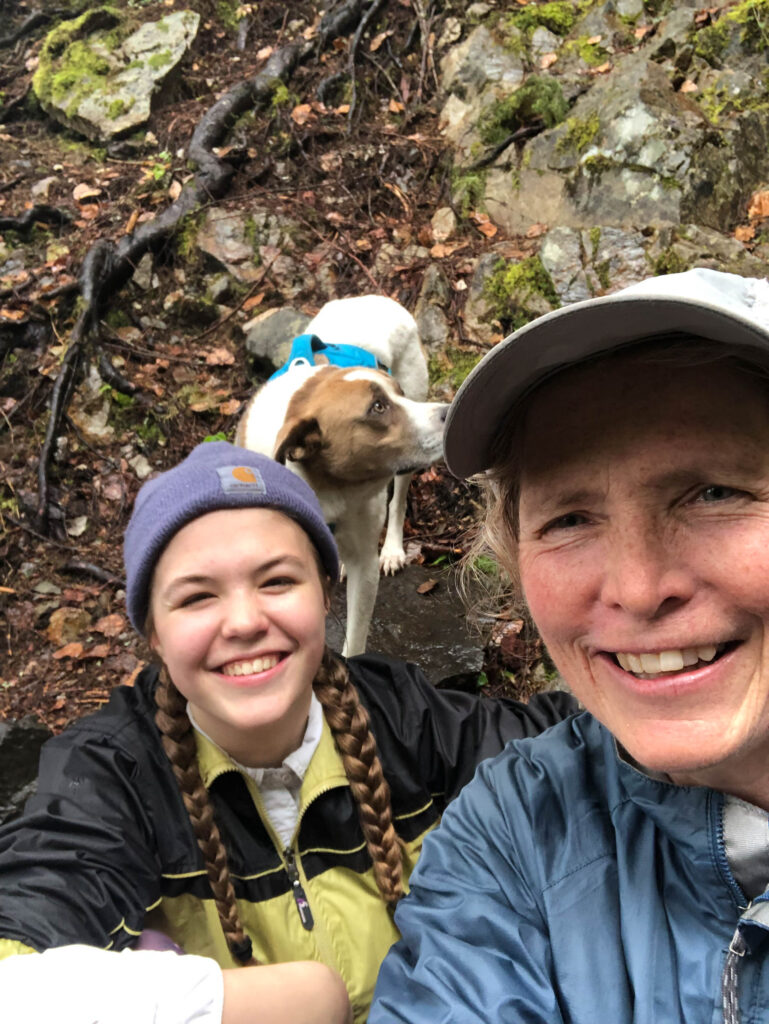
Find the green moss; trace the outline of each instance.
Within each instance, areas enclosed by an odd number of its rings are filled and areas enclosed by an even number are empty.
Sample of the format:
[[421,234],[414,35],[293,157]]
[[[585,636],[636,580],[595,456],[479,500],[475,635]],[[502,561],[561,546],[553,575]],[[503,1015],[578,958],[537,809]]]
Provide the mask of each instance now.
[[164,50],[151,56],[148,61],[149,66],[154,70],[159,70],[172,62],[172,54],[170,50]]
[[244,16],[240,13],[241,7],[239,0],[220,0],[216,5],[217,15],[222,25],[228,30],[232,32],[237,32],[240,20]]
[[460,209],[462,216],[466,217],[470,211],[482,209],[486,183],[486,174],[484,170],[464,173],[455,172],[452,182],[452,195],[455,203]]
[[769,111],[769,70],[763,76],[761,84],[756,83],[756,87],[750,91],[733,92],[723,83],[717,83],[692,96],[713,125],[717,125],[723,117],[733,114],[739,114],[750,110]]
[[725,51],[736,26],[739,26],[739,42],[748,52],[763,53],[769,49],[769,0],[744,0],[730,9],[723,12],[717,21],[700,29],[695,39],[695,53],[712,65],[720,66]]
[[556,145],[557,151],[570,151],[580,154],[590,147],[597,137],[600,130],[600,119],[598,113],[594,113],[585,118],[570,117],[566,119],[566,129],[564,133],[559,139]]
[[482,113],[478,125],[478,130],[481,140],[488,145],[497,145],[519,128],[541,120],[547,128],[552,128],[564,119],[568,110],[568,106],[559,83],[555,78],[532,75],[512,94],[493,104]]
[[271,103],[272,110],[276,110],[283,106],[290,105],[294,107],[299,100],[288,88],[282,80],[276,78],[273,88]]
[[544,298],[552,308],[559,308],[560,302],[551,279],[538,256],[533,256],[516,263],[510,263],[501,259],[484,284],[483,293],[491,308],[491,316],[512,329],[516,330],[531,320],[534,315],[527,305],[528,300],[535,296]]
[[583,159],[581,166],[585,173],[591,176],[598,177],[602,174],[614,168],[616,165],[609,157],[601,153],[597,153]]
[[108,6],[88,11],[76,19],[66,22],[50,32],[41,50],[38,67],[33,77],[33,90],[41,101],[60,101],[68,99],[68,111],[76,109],[80,100],[102,86],[111,66],[103,56],[94,52],[87,37],[100,30],[114,30],[120,23],[119,14]]
[[719,66],[722,55],[727,45],[729,37],[729,26],[723,18],[717,22],[703,27],[696,35],[694,50],[696,55],[703,59],[713,66]]
[[563,47],[565,54],[572,54],[576,53],[584,63],[590,67],[596,67],[606,62],[610,56],[609,51],[598,43],[590,42],[590,37],[585,35],[569,41]]
[[467,351],[457,347],[447,346],[443,351],[430,357],[429,364],[429,378],[431,386],[444,385],[449,384],[453,390],[457,390],[471,371],[479,361],[481,357],[480,353]]
[[121,116],[127,109],[127,103],[121,98],[117,98],[110,103],[107,113],[110,120],[115,120]]
[[611,283],[609,271],[610,271],[610,261],[608,259],[599,263],[593,263],[593,268],[603,289],[605,290],[609,288]]
[[653,270],[655,275],[663,275],[683,272],[689,268],[684,260],[671,247],[664,250],[653,262]]
[[569,2],[562,2],[556,1],[536,5],[532,4],[509,14],[505,20],[510,26],[528,34],[532,33],[537,27],[542,26],[559,36],[566,36],[571,30],[577,18],[580,5]]
[[192,262],[199,253],[197,241],[205,215],[203,211],[197,211],[188,215],[183,221],[177,231],[176,240],[176,250],[185,262]]
[[114,329],[131,325],[131,320],[124,311],[116,308],[114,308],[107,311],[105,318],[107,324]]
[[591,261],[594,261],[597,253],[600,242],[601,235],[601,231],[600,227],[595,226],[590,229],[589,235],[592,252],[591,257]]

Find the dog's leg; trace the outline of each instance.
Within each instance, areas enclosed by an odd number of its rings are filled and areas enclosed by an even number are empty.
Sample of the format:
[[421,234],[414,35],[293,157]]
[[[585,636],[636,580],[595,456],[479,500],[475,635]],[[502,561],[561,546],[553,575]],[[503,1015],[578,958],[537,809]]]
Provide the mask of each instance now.
[[379,557],[379,566],[382,572],[386,575],[396,574],[405,564],[406,558],[403,543],[403,527],[405,516],[408,490],[412,474],[403,474],[395,477],[392,496],[389,505],[387,516],[387,528],[384,542]]
[[379,579],[379,570],[377,552],[378,540],[384,520],[386,508],[386,496],[384,491],[379,499],[365,504],[356,517],[353,529],[337,532],[336,538],[340,554],[346,568],[346,596],[347,616],[346,635],[343,653],[347,657],[365,652],[368,634],[377,594]]

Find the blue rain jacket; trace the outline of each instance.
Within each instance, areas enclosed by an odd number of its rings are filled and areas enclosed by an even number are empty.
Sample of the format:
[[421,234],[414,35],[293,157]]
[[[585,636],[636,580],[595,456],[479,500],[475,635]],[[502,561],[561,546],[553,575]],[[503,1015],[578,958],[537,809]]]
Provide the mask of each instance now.
[[411,881],[411,895],[399,905],[395,919],[403,937],[389,953],[380,974],[369,1024],[404,1022],[415,1024],[560,1024],[713,1024],[722,1020],[721,975],[731,942],[748,950],[736,959],[741,1024],[769,1022],[769,892],[748,906],[725,858],[722,828],[723,795],[707,788],[680,787],[645,776],[618,758],[613,736],[586,712],[552,728],[539,739],[510,742],[502,754],[480,766],[473,781],[445,813],[439,829],[426,838],[422,857]]

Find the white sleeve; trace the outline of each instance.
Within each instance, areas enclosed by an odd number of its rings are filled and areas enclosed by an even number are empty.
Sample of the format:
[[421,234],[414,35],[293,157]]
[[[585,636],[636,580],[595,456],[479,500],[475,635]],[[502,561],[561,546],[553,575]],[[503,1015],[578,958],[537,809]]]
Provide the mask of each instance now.
[[3,1020],[13,1024],[221,1024],[223,1001],[223,981],[221,969],[215,961],[206,957],[169,952],[125,950],[119,953],[82,945],[70,945],[32,954],[15,955],[0,962],[0,1002]]

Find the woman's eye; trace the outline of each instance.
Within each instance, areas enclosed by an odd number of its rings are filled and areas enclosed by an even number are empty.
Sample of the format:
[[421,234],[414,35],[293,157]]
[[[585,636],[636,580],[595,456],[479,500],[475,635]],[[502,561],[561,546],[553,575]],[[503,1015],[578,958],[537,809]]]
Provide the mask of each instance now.
[[713,503],[725,501],[742,493],[736,489],[725,485],[709,485],[701,490],[698,495],[698,500],[707,503]]
[[204,600],[210,596],[209,592],[202,592],[197,592],[186,595],[179,601],[179,606],[183,608],[191,606]]
[[558,517],[546,524],[541,532],[544,534],[557,530],[568,530],[583,525],[587,522],[587,518],[585,514],[577,512],[571,512]]
[[295,582],[292,577],[284,576],[275,576],[277,577],[272,577],[265,581],[264,586],[270,588],[285,588],[291,586]]

